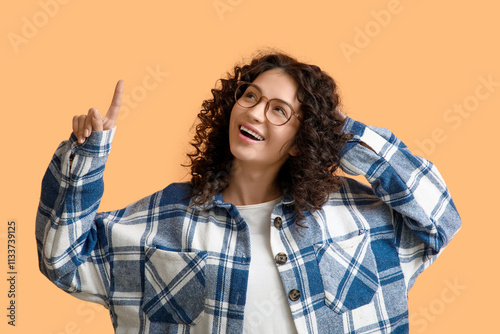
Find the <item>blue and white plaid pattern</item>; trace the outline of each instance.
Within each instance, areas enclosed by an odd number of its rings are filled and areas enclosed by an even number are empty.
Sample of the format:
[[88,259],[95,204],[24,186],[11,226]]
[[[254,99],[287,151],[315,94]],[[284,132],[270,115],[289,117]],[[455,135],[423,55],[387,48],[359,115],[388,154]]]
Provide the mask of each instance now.
[[[220,194],[204,207],[190,205],[190,186],[186,183],[173,184],[121,210],[96,214],[103,191],[102,175],[115,131],[94,132],[84,145],[77,147],[74,135],[59,146],[44,177],[36,227],[40,269],[56,285],[80,298],[105,305],[109,310],[117,333],[242,333],[250,255],[250,240],[248,228],[235,206],[224,202]],[[287,298],[298,333],[408,333],[407,293],[418,275],[435,260],[461,226],[461,221],[446,187],[438,171],[430,162],[415,156],[388,130],[368,126],[348,118],[344,130],[354,135],[342,151],[342,169],[349,174],[366,176],[372,187],[343,176],[341,190],[333,193],[321,210],[306,214],[306,229],[296,226],[292,199],[286,194],[275,207],[269,220],[272,252],[287,254],[286,264],[276,264],[285,290],[279,292]],[[289,292],[295,289],[301,293],[298,300],[288,299]],[[274,227],[273,220],[279,216],[283,222],[281,229]],[[370,145],[371,150],[359,143]]]

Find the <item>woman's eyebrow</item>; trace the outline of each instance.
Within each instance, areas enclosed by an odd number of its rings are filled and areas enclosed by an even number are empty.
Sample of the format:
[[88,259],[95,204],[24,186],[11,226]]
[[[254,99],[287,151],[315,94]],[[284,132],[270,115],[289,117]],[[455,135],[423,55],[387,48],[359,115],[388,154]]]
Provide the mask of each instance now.
[[[257,88],[262,95],[263,97],[264,95],[262,89],[256,84],[252,82],[251,84]],[[273,99],[277,99],[281,100],[285,102],[291,106],[293,105],[292,103],[288,101],[283,99],[284,98],[271,98]],[[268,98],[267,95],[266,97]]]
[[262,93],[262,89],[256,84],[252,82],[251,84],[254,86]]

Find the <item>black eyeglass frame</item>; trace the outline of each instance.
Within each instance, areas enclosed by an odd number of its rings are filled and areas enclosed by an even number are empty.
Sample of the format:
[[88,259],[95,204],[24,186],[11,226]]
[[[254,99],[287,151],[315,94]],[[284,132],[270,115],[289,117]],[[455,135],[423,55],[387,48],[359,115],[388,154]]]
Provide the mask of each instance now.
[[[267,100],[264,112],[266,119],[272,124],[276,126],[282,126],[289,122],[293,114],[297,117],[300,122],[303,122],[301,117],[288,102],[276,98],[272,99],[265,97],[259,87],[252,83],[243,81],[238,81],[237,86],[234,93],[235,100],[238,105],[245,109],[251,108],[259,104],[262,100],[264,98]],[[280,124],[276,124],[270,121],[267,115],[268,109],[269,111],[269,106],[270,102],[276,100],[285,103],[289,107],[292,112],[292,114],[284,123]],[[261,96],[259,100],[255,102],[254,106],[244,106],[239,103],[239,99],[237,93],[240,87],[245,84],[246,84],[256,88],[261,94]]]

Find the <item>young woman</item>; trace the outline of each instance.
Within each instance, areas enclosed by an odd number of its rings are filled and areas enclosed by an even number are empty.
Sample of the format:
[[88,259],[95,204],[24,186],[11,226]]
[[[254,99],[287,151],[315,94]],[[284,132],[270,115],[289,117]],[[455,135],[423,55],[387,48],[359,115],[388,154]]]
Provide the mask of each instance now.
[[[214,98],[204,102],[189,156],[192,179],[189,183],[176,183],[121,210],[96,214],[103,191],[103,170],[110,150],[124,82],[118,82],[110,109],[103,119],[95,109],[73,119],[73,134],[57,150],[43,180],[36,229],[41,272],[61,288],[80,298],[101,304],[108,308],[116,333],[408,333],[408,292],[418,275],[434,261],[460,227],[460,218],[440,174],[430,162],[415,156],[389,130],[367,126],[341,114],[335,81],[317,66],[305,64],[281,53],[261,55],[244,66],[239,66],[212,91]],[[338,167],[348,174],[365,176],[371,187],[339,174]]]

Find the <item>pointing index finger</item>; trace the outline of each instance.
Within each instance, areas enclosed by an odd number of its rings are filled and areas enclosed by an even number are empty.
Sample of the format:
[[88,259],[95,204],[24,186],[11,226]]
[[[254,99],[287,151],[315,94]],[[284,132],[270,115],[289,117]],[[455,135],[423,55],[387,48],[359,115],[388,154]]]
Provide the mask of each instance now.
[[106,118],[113,121],[117,119],[117,117],[121,104],[122,97],[124,88],[124,82],[123,80],[119,80],[116,85],[112,101],[110,106],[106,115]]

